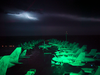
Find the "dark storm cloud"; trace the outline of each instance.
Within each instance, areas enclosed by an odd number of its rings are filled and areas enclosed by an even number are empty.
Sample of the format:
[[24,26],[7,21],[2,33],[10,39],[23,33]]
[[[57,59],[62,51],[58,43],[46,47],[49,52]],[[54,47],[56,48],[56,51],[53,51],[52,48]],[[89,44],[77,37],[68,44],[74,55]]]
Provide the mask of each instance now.
[[[74,0],[69,1],[69,0],[66,2],[62,0],[63,1],[49,0],[50,1],[44,0],[38,1],[36,0],[36,1],[33,6],[30,7],[28,11],[31,15],[32,16],[28,16],[28,18],[24,17],[25,15],[21,16],[23,17],[17,16],[14,15],[19,15],[18,13],[22,12],[26,12],[25,11],[33,1],[34,0],[31,0],[27,2],[27,0],[23,1],[23,0],[21,1],[17,0],[19,1],[14,1],[16,2],[12,4],[13,6],[15,8],[11,8],[10,7],[9,12],[11,15],[3,14],[0,15],[2,16],[0,22],[1,23],[0,27],[1,37],[2,35],[11,36],[18,36],[16,35],[23,36],[41,35],[65,35],[66,30],[67,31],[69,35],[95,35],[100,34],[100,29],[99,31],[100,25],[100,20],[99,16],[98,18],[92,15],[92,13],[88,14],[91,16],[89,16],[85,13],[85,9],[83,13],[80,13],[81,11],[79,7],[75,6],[75,4],[73,4]],[[35,12],[34,8],[38,9],[43,8],[44,10],[43,14],[41,14],[37,12]],[[34,17],[34,15],[35,15],[36,18],[38,18],[38,20],[33,20],[29,19],[29,17]],[[11,0],[10,0],[11,2],[13,1]],[[11,4],[12,3],[8,2],[9,3]],[[7,5],[10,6],[9,4]],[[38,11],[37,9],[36,11]]]

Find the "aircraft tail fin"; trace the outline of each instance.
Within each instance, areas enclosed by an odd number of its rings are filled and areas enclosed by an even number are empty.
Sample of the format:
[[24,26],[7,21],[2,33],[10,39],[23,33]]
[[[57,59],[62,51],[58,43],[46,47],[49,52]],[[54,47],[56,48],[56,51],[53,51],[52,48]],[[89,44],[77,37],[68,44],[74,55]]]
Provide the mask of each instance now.
[[17,47],[10,55],[11,60],[10,58],[11,62],[16,63],[18,63],[18,60],[22,50],[21,47]]
[[75,61],[76,62],[80,62],[81,64],[81,61],[85,59],[85,52],[81,52]]
[[27,50],[24,50],[21,54],[20,56],[23,57],[26,55]]
[[96,54],[97,50],[98,49],[91,49],[90,53],[89,51],[89,55],[95,56],[94,55]]

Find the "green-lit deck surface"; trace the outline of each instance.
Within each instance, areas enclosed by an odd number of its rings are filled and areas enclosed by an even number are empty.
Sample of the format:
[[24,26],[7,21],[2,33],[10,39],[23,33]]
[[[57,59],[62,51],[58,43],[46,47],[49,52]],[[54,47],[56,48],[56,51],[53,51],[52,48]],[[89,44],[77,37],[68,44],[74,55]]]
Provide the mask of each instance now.
[[[81,72],[77,73],[74,73],[73,70],[69,72],[67,72],[67,71],[63,69],[63,71],[62,70],[63,66],[64,68],[64,65],[68,64],[66,65],[70,65],[76,67],[76,66],[79,67],[83,67],[87,64],[86,63],[95,61],[97,59],[86,57],[87,56],[94,56],[92,55],[96,56],[95,55],[100,53],[95,53],[96,49],[93,50],[92,48],[91,51],[95,51],[94,52],[94,53],[92,52],[88,54],[86,54],[87,46],[88,45],[84,45],[81,47],[77,46],[80,44],[75,42],[74,43],[70,43],[67,41],[61,41],[54,39],[48,39],[48,41],[46,44],[44,40],[35,41],[35,40],[19,44],[18,46],[10,55],[0,56],[0,60],[1,58],[0,62],[1,66],[0,64],[0,75],[6,75],[6,73],[7,69],[12,67],[16,65],[17,64],[24,64],[18,61],[20,60],[18,59],[23,60],[25,57],[26,59],[31,58],[26,56],[27,51],[32,50],[30,49],[35,49],[35,46],[41,42],[43,41],[43,43],[37,47],[42,50],[43,50],[45,56],[47,55],[51,55],[53,56],[51,60],[51,68],[52,68],[56,67],[56,71],[57,70],[57,66],[59,66],[58,69],[60,66],[61,71],[60,69],[58,72],[53,71],[52,74],[53,75],[56,73],[60,75],[60,73],[63,72],[63,73],[63,75],[67,74],[68,73],[70,75],[84,75],[87,71],[90,74],[92,74],[93,69],[96,69],[94,68],[91,69],[91,68],[86,69],[88,68],[84,67],[86,68],[80,68],[80,72],[81,70],[84,70],[84,73],[83,71],[80,73]],[[24,75],[32,75],[30,74],[34,75],[36,73],[36,69],[34,67],[35,71],[29,71],[31,70],[27,71],[28,72]],[[52,53],[51,49],[52,51],[52,47],[55,47],[53,46],[57,47],[57,51],[56,49],[54,53]],[[25,50],[23,51],[22,52],[22,47]],[[44,52],[47,51],[46,53]],[[31,67],[30,69],[32,69]],[[91,70],[88,70],[89,69]]]

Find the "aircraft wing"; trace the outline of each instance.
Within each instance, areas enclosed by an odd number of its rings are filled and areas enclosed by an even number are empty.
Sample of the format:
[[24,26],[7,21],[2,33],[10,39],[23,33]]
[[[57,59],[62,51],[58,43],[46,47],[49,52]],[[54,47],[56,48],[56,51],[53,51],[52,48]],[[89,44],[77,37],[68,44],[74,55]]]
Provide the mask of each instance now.
[[84,57],[86,58],[82,61],[85,62],[92,62],[96,60],[92,58],[90,58]]

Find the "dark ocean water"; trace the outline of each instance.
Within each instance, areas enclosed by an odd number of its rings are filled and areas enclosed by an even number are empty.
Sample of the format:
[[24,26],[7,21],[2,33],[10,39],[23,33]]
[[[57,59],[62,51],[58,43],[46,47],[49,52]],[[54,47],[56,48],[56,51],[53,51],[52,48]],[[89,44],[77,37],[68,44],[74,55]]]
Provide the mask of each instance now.
[[[0,56],[5,55],[7,55],[11,53],[16,48],[18,44],[31,41],[32,40],[44,39],[45,40],[54,38],[55,39],[63,41],[66,41],[66,36],[10,36],[8,37],[0,37],[0,45],[11,45],[15,45],[15,47],[9,48],[10,47],[3,48],[0,46]],[[37,60],[35,63],[32,64],[36,65],[36,64],[39,66],[35,68],[37,68],[37,70],[36,75],[41,75],[39,74],[46,75],[62,75],[62,74],[66,68],[67,71],[72,70],[76,72],[77,72],[81,71],[79,70],[80,68],[73,67],[67,64],[64,65],[66,66],[58,68],[56,67],[51,68],[50,65],[50,61],[53,56],[51,55],[49,55],[45,56],[45,62],[44,59],[40,61],[39,61],[41,56],[40,56],[38,55],[36,60]],[[100,44],[100,35],[92,35],[88,36],[90,35],[80,36],[76,35],[78,36],[72,36],[68,35],[67,37],[67,41],[69,41],[69,43],[75,43],[73,42],[79,43],[79,47],[82,47],[83,45],[87,45],[87,49],[88,53],[91,49],[97,49],[99,53],[100,49],[100,46],[99,48]],[[20,74],[17,75],[23,75],[25,74],[21,74],[22,72],[20,71],[24,71],[28,70],[23,68],[22,67],[18,65],[8,70],[8,75],[14,75],[15,71],[17,73],[16,71],[18,70],[21,72],[19,72]],[[62,70],[61,73],[56,73],[60,70]],[[43,63],[45,64],[40,64],[39,62]],[[14,71],[14,73],[11,73],[11,71]],[[37,64],[36,62],[38,62],[38,64]],[[19,67],[20,67],[22,68],[18,68]],[[41,53],[39,54],[41,55]],[[78,70],[75,70],[76,69]]]

